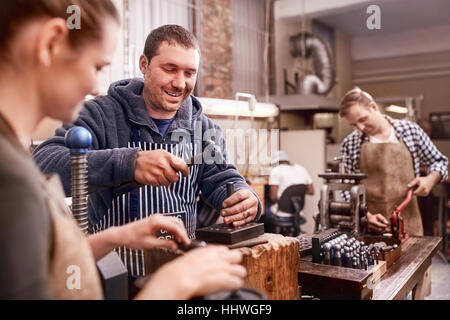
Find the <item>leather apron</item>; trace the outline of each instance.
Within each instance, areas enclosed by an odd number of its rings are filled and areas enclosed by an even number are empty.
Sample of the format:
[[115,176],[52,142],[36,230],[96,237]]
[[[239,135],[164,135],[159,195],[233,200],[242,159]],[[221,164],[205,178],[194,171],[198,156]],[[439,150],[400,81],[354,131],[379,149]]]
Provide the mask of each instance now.
[[89,243],[86,237],[79,228],[77,223],[72,216],[70,210],[64,202],[64,192],[58,175],[51,175],[47,176],[41,175],[41,183],[46,197],[46,201],[52,218],[53,226],[53,236],[50,266],[49,288],[54,298],[66,300],[73,299],[79,300],[92,299],[103,299],[103,293],[101,284],[94,257]]
[[[49,269],[48,285],[52,296],[56,299],[68,300],[69,299],[103,299],[103,292],[94,257],[92,253],[90,245],[86,237],[79,228],[64,200],[65,195],[58,175],[44,175],[38,172],[42,188],[51,217],[53,229],[53,235]],[[12,128],[0,112],[0,133],[5,135],[19,150],[23,148],[20,143]],[[24,155],[29,155],[24,152]]]
[[[367,174],[368,178],[362,180],[366,190],[366,199],[368,210],[373,214],[380,213],[390,221],[390,218],[394,208],[405,200],[408,188],[407,184],[415,178],[412,156],[403,141],[399,137],[400,143],[374,143],[367,141],[362,142],[359,164],[360,171]],[[413,196],[412,200],[401,212],[404,222],[405,231],[408,235],[423,236],[423,229],[421,216],[416,196]]]

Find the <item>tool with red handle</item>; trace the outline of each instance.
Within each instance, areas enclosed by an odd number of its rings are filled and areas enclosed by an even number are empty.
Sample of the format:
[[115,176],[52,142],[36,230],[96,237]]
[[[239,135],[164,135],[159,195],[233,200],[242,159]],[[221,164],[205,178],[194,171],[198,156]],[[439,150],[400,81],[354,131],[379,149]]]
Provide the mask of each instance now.
[[408,238],[408,235],[405,233],[404,228],[404,221],[402,216],[401,215],[401,210],[402,210],[408,205],[412,198],[413,189],[409,189],[407,193],[406,199],[399,205],[395,208],[391,216],[391,230],[393,237],[401,241],[402,245]]

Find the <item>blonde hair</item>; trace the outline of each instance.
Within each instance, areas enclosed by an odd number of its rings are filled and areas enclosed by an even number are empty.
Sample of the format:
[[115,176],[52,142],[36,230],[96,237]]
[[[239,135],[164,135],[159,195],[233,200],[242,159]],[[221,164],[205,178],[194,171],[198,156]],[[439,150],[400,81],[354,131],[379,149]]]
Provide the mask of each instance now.
[[350,107],[356,104],[369,108],[371,102],[375,102],[374,101],[371,95],[357,87],[355,87],[346,93],[341,101],[339,113],[340,117],[345,117],[347,114]]

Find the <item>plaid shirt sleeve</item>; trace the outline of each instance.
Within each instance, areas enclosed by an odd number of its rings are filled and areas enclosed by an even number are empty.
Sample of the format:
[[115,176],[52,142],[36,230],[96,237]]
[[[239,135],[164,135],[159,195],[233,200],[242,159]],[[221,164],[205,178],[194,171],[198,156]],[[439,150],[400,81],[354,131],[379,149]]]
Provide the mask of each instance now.
[[[339,152],[340,156],[344,157],[345,173],[355,173],[358,168],[359,162],[359,158],[361,147],[361,134],[355,130],[349,135],[345,138],[340,147],[340,151]],[[343,192],[341,192],[341,197],[342,195],[344,201],[350,201],[350,194],[347,190]]]
[[420,127],[417,123],[409,122],[410,126],[410,130],[405,130],[405,139],[408,139],[409,132],[413,138],[414,143],[415,147],[415,155],[413,152],[413,157],[417,157],[418,159],[414,161],[417,162],[419,167],[425,164],[428,168],[428,172],[434,171],[438,172],[441,176],[441,182],[445,181],[448,176],[448,158],[441,153],[434,144],[428,136]]

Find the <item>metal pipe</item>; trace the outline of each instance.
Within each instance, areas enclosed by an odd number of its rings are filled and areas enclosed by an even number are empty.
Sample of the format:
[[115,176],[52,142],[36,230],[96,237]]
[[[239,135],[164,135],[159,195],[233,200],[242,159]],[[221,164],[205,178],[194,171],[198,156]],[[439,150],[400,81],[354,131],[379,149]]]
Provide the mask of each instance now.
[[313,93],[325,95],[330,92],[335,81],[335,72],[333,67],[331,50],[326,42],[320,37],[310,33],[303,32],[290,37],[290,52],[293,57],[302,56],[306,58],[310,57],[312,55],[316,74],[309,74],[303,77],[299,87],[296,92],[303,94],[309,94]]

